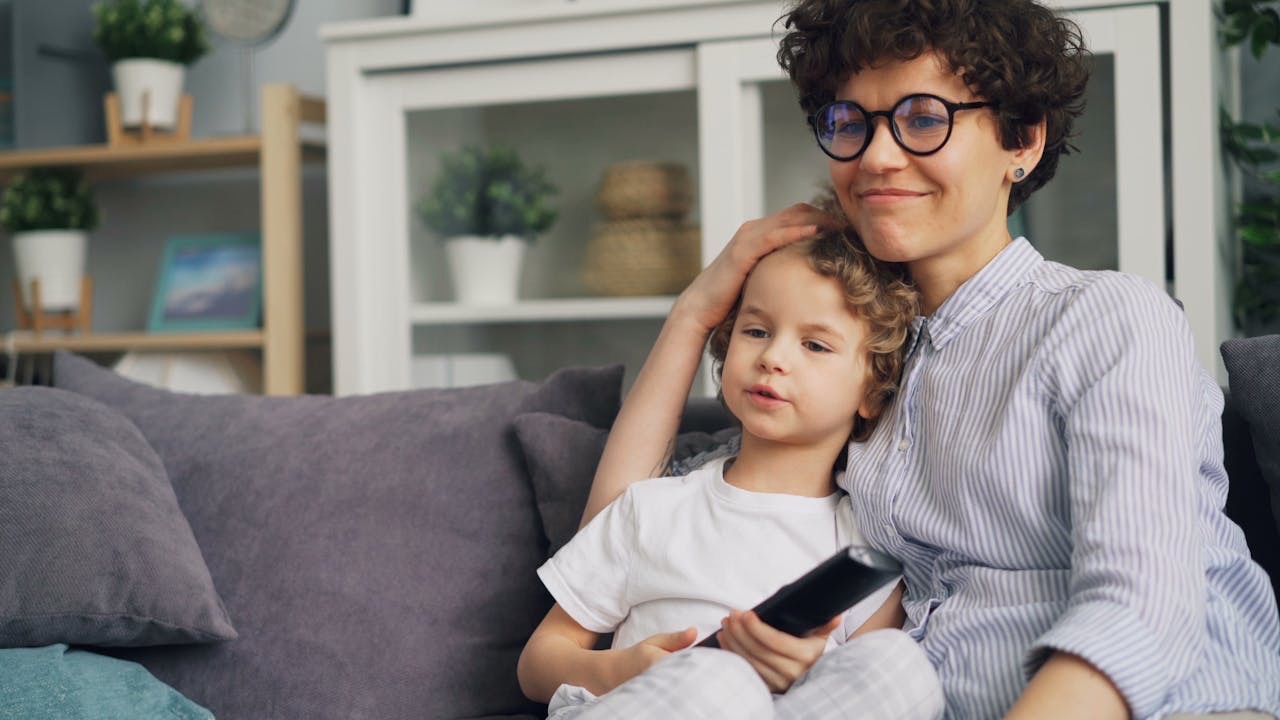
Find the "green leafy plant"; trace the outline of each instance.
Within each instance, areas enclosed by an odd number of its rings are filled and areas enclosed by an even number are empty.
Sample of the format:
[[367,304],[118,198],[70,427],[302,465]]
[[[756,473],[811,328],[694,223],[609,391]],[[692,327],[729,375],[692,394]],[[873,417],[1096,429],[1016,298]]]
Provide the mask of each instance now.
[[145,58],[164,60],[189,65],[209,51],[202,22],[193,10],[189,9],[178,0],[107,0],[93,6],[96,23],[93,35],[95,41],[112,62],[126,59]]
[[[1236,122],[1224,108],[1220,113],[1223,149],[1250,181],[1236,218],[1236,231],[1241,243],[1241,269],[1233,300],[1236,323],[1249,334],[1280,326],[1280,162],[1280,122],[1256,124]],[[1218,14],[1220,37],[1226,47],[1246,44],[1255,58],[1262,59],[1269,49],[1280,44],[1280,0],[1225,0]],[[1280,107],[1276,119],[1280,121]]]
[[444,238],[462,235],[492,236],[515,235],[530,239],[552,226],[558,213],[547,204],[548,198],[558,190],[547,178],[542,167],[527,167],[513,150],[504,147],[484,148],[469,145],[459,153],[442,156],[442,170],[429,193],[418,202],[417,211],[423,223]]
[[14,177],[6,188],[0,204],[0,223],[11,233],[39,230],[91,230],[97,225],[98,215],[91,188],[78,170],[37,168]]

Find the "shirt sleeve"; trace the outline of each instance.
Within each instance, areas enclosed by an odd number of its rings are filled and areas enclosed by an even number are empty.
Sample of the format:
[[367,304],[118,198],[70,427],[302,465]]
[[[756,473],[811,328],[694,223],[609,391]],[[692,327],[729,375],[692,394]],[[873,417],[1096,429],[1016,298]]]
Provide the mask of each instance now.
[[631,549],[635,541],[634,494],[628,490],[594,518],[537,571],[540,579],[558,604],[585,629],[598,633],[612,633],[629,613],[630,605],[627,595]]
[[1205,405],[1191,334],[1181,311],[1163,291],[1136,277],[1108,273],[1103,280],[1085,289],[1062,317],[1046,356],[1052,358],[1044,381],[1058,401],[1066,459],[1066,491],[1070,509],[1072,546],[1069,603],[1061,618],[1035,642],[1027,658],[1026,671],[1033,674],[1053,650],[1079,655],[1109,677],[1124,696],[1135,718],[1153,713],[1173,685],[1190,673],[1204,644],[1206,580],[1202,533],[1197,514],[1199,472],[1197,420]]

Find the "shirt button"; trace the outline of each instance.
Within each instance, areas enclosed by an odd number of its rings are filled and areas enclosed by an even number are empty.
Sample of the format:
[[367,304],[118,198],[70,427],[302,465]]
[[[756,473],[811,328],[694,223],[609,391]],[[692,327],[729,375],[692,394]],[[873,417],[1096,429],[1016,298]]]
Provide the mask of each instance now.
[[899,442],[897,449],[900,451],[905,451],[909,449],[910,443],[908,439],[904,439]]

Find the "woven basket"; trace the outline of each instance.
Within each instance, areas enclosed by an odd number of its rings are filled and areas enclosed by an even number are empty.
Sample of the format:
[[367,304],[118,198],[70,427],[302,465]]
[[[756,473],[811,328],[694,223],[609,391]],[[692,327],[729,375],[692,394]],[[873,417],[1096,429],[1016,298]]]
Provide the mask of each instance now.
[[628,296],[670,295],[680,293],[700,270],[700,232],[697,226],[671,220],[653,219],[638,219],[611,222],[598,225],[586,249],[583,272],[583,283],[589,290],[603,295]]
[[605,168],[597,197],[600,209],[607,220],[621,220],[637,218],[683,218],[694,204],[692,182],[685,166],[675,163],[633,161],[612,164]]

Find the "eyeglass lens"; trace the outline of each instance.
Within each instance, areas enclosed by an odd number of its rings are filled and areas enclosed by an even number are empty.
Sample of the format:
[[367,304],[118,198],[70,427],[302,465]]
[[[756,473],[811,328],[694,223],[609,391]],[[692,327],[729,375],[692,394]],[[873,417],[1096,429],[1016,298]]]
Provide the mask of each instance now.
[[912,153],[927,154],[939,150],[946,142],[950,134],[952,114],[944,101],[931,95],[911,95],[899,101],[891,111],[870,113],[857,104],[847,101],[836,101],[821,108],[814,116],[815,132],[819,143],[830,155],[838,159],[851,159],[861,154],[869,144],[871,135],[874,131],[873,118],[879,115],[887,116],[892,124],[892,133],[900,146]]

